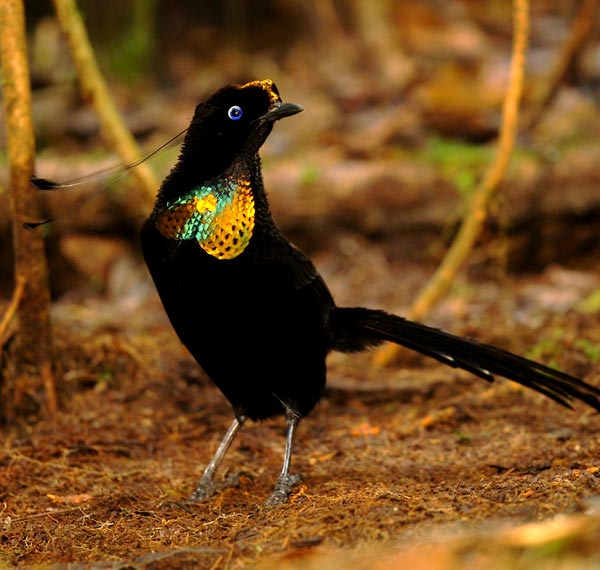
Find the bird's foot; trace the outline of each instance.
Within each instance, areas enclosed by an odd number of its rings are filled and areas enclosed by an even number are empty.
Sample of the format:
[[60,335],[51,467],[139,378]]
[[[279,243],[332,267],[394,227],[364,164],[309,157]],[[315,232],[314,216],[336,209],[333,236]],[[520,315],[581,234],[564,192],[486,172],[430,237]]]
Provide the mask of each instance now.
[[217,485],[212,480],[204,482],[201,481],[193,492],[188,499],[188,502],[201,502],[207,499],[213,495],[217,489]]
[[239,485],[241,476],[249,476],[249,473],[242,471],[228,476],[222,483],[216,483],[213,479],[201,480],[197,487],[188,499],[188,502],[201,502],[209,498],[217,491],[233,487],[238,487]]
[[280,477],[276,483],[273,492],[265,503],[265,507],[272,507],[287,503],[289,497],[294,487],[296,487],[301,481],[301,476],[297,474],[293,475],[288,475],[284,477]]

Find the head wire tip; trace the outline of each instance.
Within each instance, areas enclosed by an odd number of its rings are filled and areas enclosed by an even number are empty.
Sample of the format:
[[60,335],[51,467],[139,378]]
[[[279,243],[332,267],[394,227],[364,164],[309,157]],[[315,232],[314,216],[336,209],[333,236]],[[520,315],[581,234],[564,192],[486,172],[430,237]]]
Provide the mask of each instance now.
[[39,190],[54,190],[62,186],[60,184],[47,179],[39,178],[31,175],[30,181],[33,187]]

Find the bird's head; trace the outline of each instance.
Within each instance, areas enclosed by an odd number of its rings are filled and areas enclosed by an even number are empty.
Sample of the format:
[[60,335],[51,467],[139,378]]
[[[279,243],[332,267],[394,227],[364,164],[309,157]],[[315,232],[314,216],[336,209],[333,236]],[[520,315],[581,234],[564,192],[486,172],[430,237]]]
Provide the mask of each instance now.
[[185,163],[189,161],[197,168],[214,172],[222,171],[238,158],[255,154],[269,135],[276,120],[302,112],[302,107],[292,103],[283,103],[276,86],[271,79],[248,82],[242,85],[230,85],[222,88],[197,106],[183,145],[180,160]]

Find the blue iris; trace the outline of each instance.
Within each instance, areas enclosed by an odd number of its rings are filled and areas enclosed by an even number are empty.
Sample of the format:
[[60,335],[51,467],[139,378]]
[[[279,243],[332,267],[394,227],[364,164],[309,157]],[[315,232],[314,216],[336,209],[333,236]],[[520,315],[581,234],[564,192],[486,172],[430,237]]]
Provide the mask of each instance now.
[[242,116],[243,112],[241,107],[237,106],[232,106],[228,111],[228,117],[234,121],[239,120]]

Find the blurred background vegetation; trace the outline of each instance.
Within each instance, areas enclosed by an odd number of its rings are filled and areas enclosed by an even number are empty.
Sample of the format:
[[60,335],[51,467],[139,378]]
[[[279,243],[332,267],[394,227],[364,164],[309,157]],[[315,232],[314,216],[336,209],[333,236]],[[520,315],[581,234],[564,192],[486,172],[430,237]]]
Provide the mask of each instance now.
[[[501,103],[506,87],[512,28],[512,3],[505,0],[460,0],[399,3],[388,0],[264,0],[189,1],[183,0],[81,0],[79,4],[103,73],[127,124],[143,147],[151,150],[185,127],[197,102],[222,84],[266,77],[276,80],[284,99],[301,103],[307,111],[297,120],[277,129],[264,151],[268,186],[277,218],[298,243],[313,253],[331,244],[335,236],[355,233],[380,243],[389,259],[436,264],[454,230],[464,201],[491,158],[492,145],[499,131]],[[523,126],[509,181],[496,203],[487,238],[493,247],[482,254],[484,260],[509,251],[509,267],[537,271],[553,261],[572,261],[597,252],[600,175],[597,168],[600,55],[597,1],[545,0],[532,3]],[[112,150],[103,143],[94,109],[81,97],[72,61],[49,0],[26,1],[38,158],[36,175],[65,181],[115,162]],[[51,263],[58,268],[52,280],[56,296],[83,280],[102,289],[106,271],[83,266],[91,234],[104,236],[93,242],[113,260],[104,237],[134,238],[142,215],[152,204],[132,204],[127,180],[105,195],[47,228]],[[594,21],[590,35],[572,57],[551,103],[533,123],[526,125],[546,89],[585,4]],[[101,184],[90,189],[44,196],[46,214],[65,212]],[[0,196],[0,248],[10,254],[10,236],[4,196]],[[3,255],[0,264],[0,294],[8,295],[12,288],[10,255]],[[177,154],[174,150],[151,163],[159,178],[165,175]],[[513,242],[499,241],[498,235],[514,236]],[[5,149],[0,147],[0,161],[5,162]],[[84,236],[86,246],[74,246]]]
[[[173,498],[194,475],[220,420],[229,423],[229,410],[172,334],[141,259],[136,232],[152,204],[130,175],[84,204],[112,179],[94,181],[84,188],[42,194],[43,218],[68,213],[43,228],[49,257],[59,410],[51,422],[44,417],[40,386],[25,385],[23,412],[15,426],[8,426],[0,463],[3,539],[10,561],[35,563],[123,557],[206,543],[208,563],[193,567],[228,567],[237,560],[209,552],[215,543],[253,561],[262,552],[282,552],[296,544],[358,545],[404,534],[411,540],[443,523],[536,520],[570,509],[585,512],[584,498],[597,494],[598,440],[591,413],[572,414],[529,400],[505,384],[481,388],[406,353],[397,366],[376,370],[368,358],[333,355],[329,361],[333,391],[319,408],[305,455],[321,470],[310,509],[299,501],[297,514],[278,527],[269,512],[253,511],[249,528],[244,514],[263,478],[238,490],[240,501],[226,499],[206,510],[166,514],[157,505]],[[508,74],[513,30],[513,4],[507,0],[375,0],[79,0],[99,64],[118,107],[140,146],[150,152],[186,127],[198,102],[226,83],[269,77],[277,83],[283,100],[302,104],[306,111],[276,127],[262,151],[265,179],[275,217],[287,234],[313,257],[340,304],[368,305],[404,314],[443,256],[456,231],[463,208],[494,156]],[[597,0],[539,0],[533,1],[522,119],[508,174],[492,203],[482,236],[447,298],[428,319],[436,325],[529,355],[598,384],[600,288],[600,28]],[[37,148],[36,175],[64,182],[114,164],[119,160],[104,138],[94,109],[81,91],[73,62],[50,0],[25,1]],[[0,314],[4,314],[14,287],[5,141],[0,138]],[[597,557],[597,517],[562,537],[542,531],[540,567],[567,548]],[[383,440],[357,438],[353,431],[363,415],[382,425]],[[151,166],[160,181],[178,156],[173,148],[152,160]],[[246,442],[272,442],[280,425],[265,423]],[[88,504],[52,512],[54,501],[82,499]],[[511,557],[504,567],[514,567],[524,559],[509,540]],[[19,325],[11,321],[2,349],[11,344]],[[266,548],[255,545],[256,526],[265,530]],[[459,543],[460,561],[468,565],[476,559]],[[397,490],[370,493],[384,480]],[[341,485],[348,472],[358,493]],[[476,535],[472,550],[489,541]],[[429,567],[457,567],[434,560]],[[382,456],[391,467],[381,472]]]

